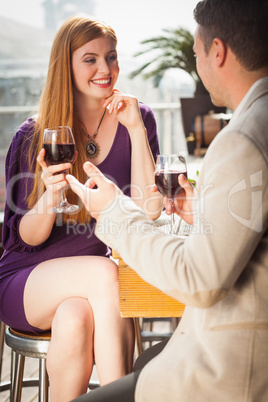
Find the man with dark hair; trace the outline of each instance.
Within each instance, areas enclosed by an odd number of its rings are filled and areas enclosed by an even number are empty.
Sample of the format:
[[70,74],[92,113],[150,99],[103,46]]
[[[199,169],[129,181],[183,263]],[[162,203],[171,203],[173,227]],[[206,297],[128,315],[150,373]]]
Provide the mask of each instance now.
[[259,0],[256,6],[256,0],[228,0],[216,0],[212,2],[206,1],[198,3],[194,11],[194,17],[200,28],[200,32],[207,55],[214,39],[216,37],[222,40],[232,51],[245,69],[252,71],[267,67],[268,63],[268,40],[267,7],[267,0]]
[[[195,9],[194,14],[197,24],[194,47],[198,72],[215,105],[228,107],[234,111],[231,121],[215,138],[205,156],[194,195],[190,183],[180,174],[179,181],[185,190],[185,197],[176,199],[176,212],[186,220],[193,223],[195,230],[185,239],[158,232],[140,209],[113,184],[106,179],[94,165],[86,162],[84,169],[91,180],[84,186],[71,175],[66,176],[72,189],[79,195],[87,208],[97,220],[96,234],[111,247],[118,250],[124,260],[144,279],[169,295],[186,304],[184,315],[177,329],[164,348],[161,343],[143,353],[137,361],[132,374],[82,397],[77,401],[172,402],[264,402],[268,401],[268,290],[268,76],[268,4],[267,0],[205,0],[199,2]],[[106,229],[114,225],[119,226],[121,235],[117,238]],[[167,212],[172,212],[167,200],[165,204]],[[207,225],[213,230],[207,232],[201,229]]]

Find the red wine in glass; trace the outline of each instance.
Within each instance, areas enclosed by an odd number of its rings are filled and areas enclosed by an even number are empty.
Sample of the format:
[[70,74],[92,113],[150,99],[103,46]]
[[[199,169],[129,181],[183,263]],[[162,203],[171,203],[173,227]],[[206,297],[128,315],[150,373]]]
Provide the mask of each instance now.
[[[45,160],[48,165],[55,165],[69,162],[72,163],[74,162],[76,152],[75,143],[71,128],[68,126],[58,126],[60,127],[49,128],[45,129],[43,139],[43,147],[46,151],[45,156]],[[62,192],[60,205],[52,208],[52,212],[63,213],[68,213],[76,211],[80,208],[76,205],[69,204],[66,198],[64,189]]]
[[[186,162],[184,156],[175,154],[169,155],[158,155],[157,157],[155,171],[155,183],[160,193],[171,201],[173,204],[175,199],[182,191],[182,187],[179,185],[178,180],[179,175],[182,174],[187,178],[187,173]],[[171,233],[175,233],[175,227],[174,212],[171,215]]]
[[183,190],[181,186],[179,185],[178,180],[179,175],[182,174],[187,178],[187,172],[182,172],[172,171],[166,172],[164,170],[160,171],[155,172],[155,185],[156,183],[158,189],[161,194],[170,199],[175,199]]
[[45,156],[45,160],[48,165],[54,165],[62,163],[73,163],[75,156],[75,144],[50,144],[44,143],[43,146],[46,152]]

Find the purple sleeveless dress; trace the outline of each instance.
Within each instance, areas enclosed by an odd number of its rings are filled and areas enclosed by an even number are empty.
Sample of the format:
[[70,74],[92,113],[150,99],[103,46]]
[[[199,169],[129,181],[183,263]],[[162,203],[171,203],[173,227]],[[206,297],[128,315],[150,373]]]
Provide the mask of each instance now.
[[[94,235],[95,220],[93,218],[90,223],[84,224],[75,223],[71,218],[67,223],[59,225],[55,223],[50,236],[44,243],[34,247],[24,243],[19,234],[19,224],[22,217],[27,211],[27,206],[25,199],[28,190],[26,183],[30,176],[27,158],[27,153],[33,132],[34,122],[30,117],[19,129],[13,138],[6,157],[6,200],[3,231],[3,246],[5,250],[0,261],[0,320],[16,329],[40,333],[44,332],[30,325],[26,320],[23,303],[23,296],[25,284],[30,273],[40,263],[47,260],[62,257],[92,255],[105,256],[109,257],[111,250]],[[114,141],[109,153],[105,160],[97,166],[105,175],[119,186],[125,194],[130,195],[131,171],[131,142],[127,129],[119,123]],[[141,102],[140,109],[147,132],[149,142],[154,158],[159,154],[159,146],[155,119],[151,109]]]

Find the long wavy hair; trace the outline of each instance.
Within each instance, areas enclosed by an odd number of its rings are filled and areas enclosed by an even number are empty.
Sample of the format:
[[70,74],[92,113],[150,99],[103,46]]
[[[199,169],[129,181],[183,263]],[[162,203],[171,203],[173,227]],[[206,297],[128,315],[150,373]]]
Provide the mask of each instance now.
[[[36,119],[32,142],[29,148],[28,160],[31,171],[35,173],[33,188],[28,197],[27,202],[30,209],[34,206],[45,190],[44,184],[40,177],[42,169],[36,161],[37,156],[42,147],[44,128],[49,127],[67,125],[71,127],[75,138],[78,157],[70,171],[79,181],[84,182],[86,178],[83,167],[86,157],[84,149],[83,138],[80,134],[81,130],[81,125],[75,112],[73,93],[72,70],[71,66],[73,52],[90,41],[100,37],[111,37],[117,44],[117,38],[115,32],[110,26],[95,18],[83,16],[75,16],[66,20],[57,32],[53,42],[50,57],[46,82],[40,98],[39,109]],[[89,221],[90,216],[82,205],[79,211],[73,218],[82,223]],[[73,203],[79,201],[74,193],[69,190],[67,192],[68,200]],[[65,221],[68,218],[64,216]]]

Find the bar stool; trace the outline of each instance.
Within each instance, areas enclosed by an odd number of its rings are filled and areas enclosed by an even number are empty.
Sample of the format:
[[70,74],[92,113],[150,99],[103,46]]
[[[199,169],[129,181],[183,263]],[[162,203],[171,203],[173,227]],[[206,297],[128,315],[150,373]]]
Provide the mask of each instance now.
[[1,320],[0,323],[0,393],[10,389],[10,381],[2,381],[2,375],[3,357],[4,352],[5,334],[5,325]]
[[[46,358],[47,352],[51,338],[51,333],[50,331],[43,334],[34,334],[15,330],[10,327],[6,327],[5,339],[6,343],[12,350],[12,358],[11,381],[10,398],[11,402],[20,402],[22,389],[23,386],[39,386],[39,394],[38,398],[39,402],[48,402],[48,376],[46,370]],[[25,357],[38,358],[39,360],[39,379],[35,379],[23,380]]]
[[[142,353],[148,346],[146,346],[149,342],[149,346],[152,346],[153,343],[162,341],[168,338],[170,338],[177,327],[180,320],[180,317],[177,318],[173,317],[170,318],[168,317],[159,318],[161,317],[152,317],[154,318],[143,317],[139,318],[135,317],[134,320],[135,331],[136,339],[136,343],[138,355]],[[165,332],[159,331],[154,331],[154,324],[159,321],[166,322],[170,327],[170,331]]]
[[[12,350],[11,376],[10,387],[10,402],[21,402],[22,387],[39,386],[38,401],[41,402],[48,402],[48,377],[46,369],[46,358],[47,352],[51,338],[51,331],[41,334],[36,334],[15,330],[10,327],[7,327],[5,333],[5,339],[6,343]],[[25,357],[38,358],[39,360],[39,378],[23,379],[23,373],[24,369]],[[87,387],[92,390],[100,386],[99,381],[91,379]],[[7,389],[7,385],[3,389]]]

